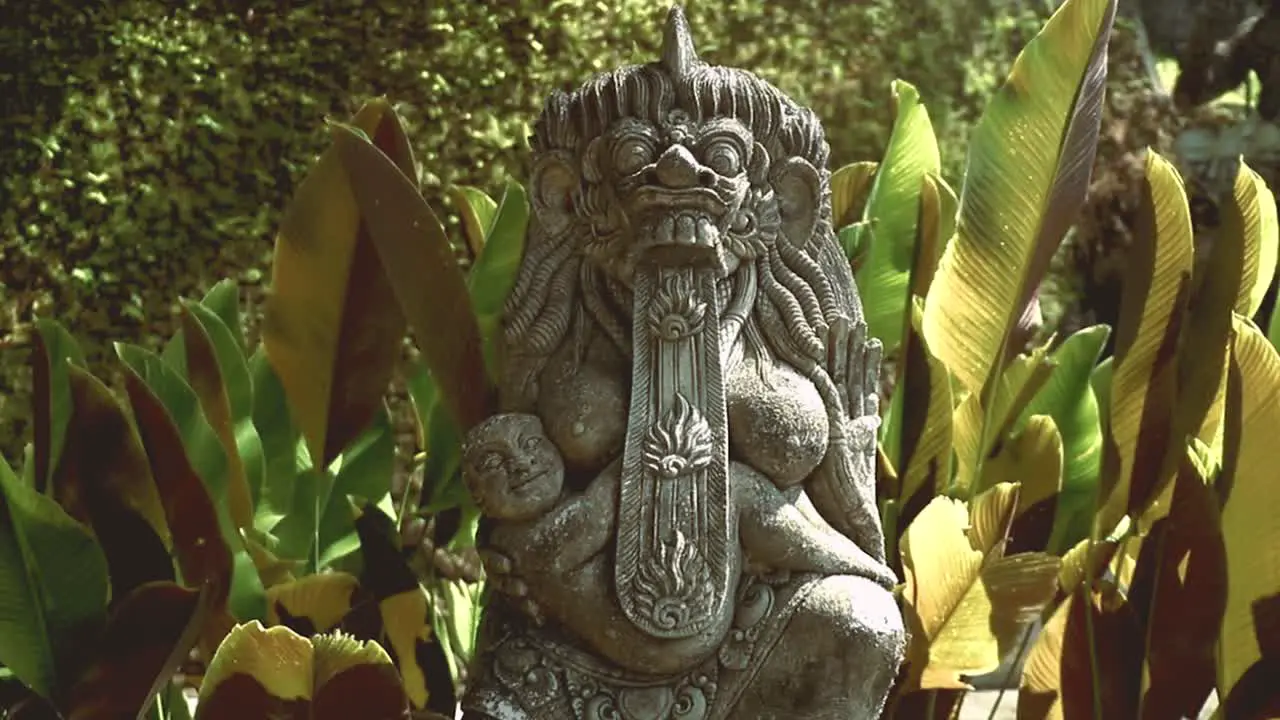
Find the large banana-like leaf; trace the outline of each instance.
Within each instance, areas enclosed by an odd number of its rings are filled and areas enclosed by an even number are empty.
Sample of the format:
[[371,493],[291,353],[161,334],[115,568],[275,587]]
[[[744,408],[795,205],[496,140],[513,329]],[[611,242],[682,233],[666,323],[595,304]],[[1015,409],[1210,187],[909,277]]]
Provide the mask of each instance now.
[[924,333],[932,348],[968,390],[977,394],[995,376],[1016,322],[1033,296],[1050,260],[1083,201],[1088,186],[1098,136],[1106,74],[1107,47],[1117,0],[1067,0],[1019,55],[1008,78],[987,107],[971,139],[956,236],[947,247],[926,303]]
[[915,88],[906,82],[895,80],[892,85],[896,117],[886,154],[876,174],[863,219],[872,223],[874,239],[856,277],[870,335],[881,339],[886,352],[893,352],[901,340],[906,314],[909,310],[908,282],[913,262],[913,249],[916,244],[919,207],[922,180],[926,173],[940,173],[940,155],[928,114]]
[[484,247],[486,238],[497,211],[497,205],[493,199],[477,188],[466,186],[454,186],[449,189],[449,195],[460,215],[464,238],[473,257],[479,257]]
[[486,373],[481,338],[467,286],[440,221],[407,174],[375,146],[345,127],[333,126],[334,140],[347,173],[352,179],[361,214],[399,307],[406,317],[439,390],[441,403],[460,428],[469,428],[491,413],[496,392]]
[[74,338],[67,330],[55,321],[41,318],[34,322],[37,331],[32,337],[32,376],[33,386],[32,405],[33,465],[31,469],[35,480],[34,486],[43,493],[51,481],[61,456],[71,412],[71,395],[67,372],[68,363],[85,368],[85,358]]
[[953,415],[953,432],[957,469],[954,486],[964,493],[973,494],[980,486],[983,470],[983,464],[995,444],[1006,439],[1023,415],[1023,410],[1052,374],[1054,367],[1047,357],[1047,344],[1027,354],[1019,356],[1004,371],[987,399],[978,393],[970,393],[955,409]]
[[[306,440],[315,467],[326,467],[367,425],[381,403],[399,355],[406,328],[405,318],[380,261],[370,226],[376,219],[359,210],[357,191],[344,168],[338,148],[333,145],[323,153],[298,188],[285,213],[276,239],[271,288],[262,324],[262,342],[285,391],[296,422]],[[363,106],[352,122],[394,157],[402,172],[415,177],[412,158],[396,115],[385,100],[376,100]],[[421,274],[417,281],[425,286],[436,284],[429,274]]]
[[1043,413],[1052,417],[1061,436],[1063,447],[1062,480],[1052,538],[1047,548],[1050,552],[1061,553],[1087,535],[1092,518],[1101,464],[1103,438],[1098,403],[1090,384],[1090,378],[1110,331],[1104,324],[1078,330],[1049,355],[1056,367],[1044,386],[1032,399],[1023,414],[1027,417]]
[[485,237],[484,246],[467,277],[467,285],[484,349],[490,378],[495,380],[500,376],[501,322],[504,305],[514,283],[523,256],[526,233],[530,210],[527,194],[523,186],[516,182],[508,181],[506,189]]
[[[1109,398],[1109,437],[1117,454],[1115,465],[1105,468],[1100,494],[1104,501],[1096,521],[1103,534],[1108,533],[1129,510],[1130,489],[1134,477],[1157,477],[1162,471],[1170,433],[1151,429],[1169,425],[1176,408],[1177,378],[1177,347],[1190,293],[1193,253],[1191,220],[1181,179],[1171,164],[1154,152],[1148,151],[1138,228],[1130,251],[1118,323]],[[1143,482],[1154,488],[1157,480]]]
[[1276,201],[1265,181],[1242,161],[1239,166],[1231,195],[1224,208],[1224,220],[1220,238],[1221,242],[1241,242],[1244,253],[1244,269],[1235,311],[1251,319],[1257,312],[1276,272],[1280,227],[1278,223]]
[[1011,554],[1044,550],[1048,547],[1057,511],[1062,484],[1063,444],[1061,435],[1051,416],[1035,415],[1028,419],[1021,431],[1004,443],[996,454],[984,464],[983,485],[1019,483],[1020,492],[1006,551]]
[[904,344],[907,354],[901,361],[905,365],[904,382],[895,394],[895,407],[902,438],[900,460],[895,458],[901,479],[898,489],[899,527],[906,528],[930,500],[950,484],[952,465],[952,404],[950,378],[943,364],[930,353],[919,332],[923,303],[917,297],[912,307],[913,327]]
[[1003,557],[998,548],[1007,533],[1016,503],[1017,492],[1000,486],[988,498],[975,498],[972,512],[960,502],[946,497],[935,498],[916,518],[906,532],[902,543],[905,611],[912,636],[908,656],[908,689],[967,689],[959,676],[982,674],[998,667],[1003,651],[1015,644],[1021,623],[992,622],[996,618],[1030,619],[1053,597],[1060,563],[1058,558],[1033,552]]
[[1183,454],[1174,483],[1168,515],[1157,521],[1142,542],[1133,582],[1128,589],[1128,598],[1143,619],[1146,638],[1146,667],[1140,717],[1196,717],[1215,684],[1215,650],[1225,608],[1227,590],[1226,557],[1216,497],[1197,467],[1192,449],[1188,448]]
[[878,169],[879,164],[873,161],[863,161],[844,166],[832,173],[830,181],[832,197],[832,219],[833,227],[839,230],[861,219]]
[[1280,424],[1280,356],[1250,321],[1236,315],[1228,383],[1226,428],[1222,472],[1218,485],[1222,504],[1222,525],[1227,557],[1228,582],[1227,603],[1219,644],[1219,694],[1228,708],[1239,702],[1242,707],[1264,700],[1255,696],[1260,692],[1275,692],[1274,673],[1270,683],[1246,681],[1252,669],[1266,663],[1274,667],[1280,660],[1264,650],[1275,651],[1275,617],[1260,611],[1280,596],[1280,485],[1277,481],[1277,468],[1280,458],[1274,436]]

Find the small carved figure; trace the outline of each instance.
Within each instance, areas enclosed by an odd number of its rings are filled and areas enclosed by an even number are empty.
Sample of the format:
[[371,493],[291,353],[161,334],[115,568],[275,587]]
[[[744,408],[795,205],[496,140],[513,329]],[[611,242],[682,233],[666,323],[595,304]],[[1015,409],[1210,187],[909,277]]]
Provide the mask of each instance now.
[[[529,233],[521,266],[505,311],[501,412],[536,415],[542,426],[507,415],[476,431],[508,433],[491,461],[474,454],[480,472],[468,471],[486,513],[479,538],[492,589],[463,706],[468,718],[507,720],[590,718],[715,720],[861,718],[876,716],[902,663],[906,635],[888,567],[874,490],[880,344],[868,335],[852,273],[832,227],[828,145],[815,115],[751,72],[706,64],[698,57],[683,12],[670,10],[661,61],[602,73],[572,93],[553,92],[535,128]],[[482,473],[486,461],[517,470],[517,478]]]
[[[498,521],[489,534],[489,545],[523,569],[535,614],[544,608],[556,620],[588,641],[602,655],[622,667],[645,673],[675,672],[682,668],[685,649],[654,644],[625,618],[613,594],[611,560],[604,551],[615,534],[621,463],[615,461],[580,494],[564,494],[564,467],[557,451],[546,437],[537,415],[500,413],[470,431],[464,447],[463,474],[469,490],[485,515]],[[808,517],[763,476],[745,464],[734,462],[729,465],[737,533],[746,557],[733,559],[735,580],[746,558],[760,572],[795,571],[829,575],[858,574],[872,577],[889,589],[897,579],[856,545],[813,514]],[[670,641],[703,649],[717,647],[729,630],[731,614],[727,613],[713,627],[712,635]],[[687,586],[688,596],[666,610],[672,613],[689,612],[706,589],[695,584]],[[680,533],[665,543],[677,558],[693,550]],[[679,582],[677,577],[664,577],[662,564],[653,570],[655,584]]]

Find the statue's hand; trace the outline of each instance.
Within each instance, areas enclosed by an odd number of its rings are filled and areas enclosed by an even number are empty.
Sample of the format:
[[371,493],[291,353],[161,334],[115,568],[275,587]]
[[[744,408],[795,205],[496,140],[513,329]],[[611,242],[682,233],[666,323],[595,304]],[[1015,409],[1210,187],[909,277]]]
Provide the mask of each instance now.
[[542,625],[545,621],[545,616],[541,608],[534,599],[529,596],[527,585],[518,575],[509,556],[491,548],[480,548],[479,553],[486,572],[487,583],[497,592],[506,596],[537,625]]
[[848,320],[839,320],[830,326],[827,338],[828,370],[837,388],[846,416],[853,420],[866,420],[866,424],[879,417],[879,404],[878,389],[883,348],[879,338],[868,338],[866,322],[859,320],[851,326]]

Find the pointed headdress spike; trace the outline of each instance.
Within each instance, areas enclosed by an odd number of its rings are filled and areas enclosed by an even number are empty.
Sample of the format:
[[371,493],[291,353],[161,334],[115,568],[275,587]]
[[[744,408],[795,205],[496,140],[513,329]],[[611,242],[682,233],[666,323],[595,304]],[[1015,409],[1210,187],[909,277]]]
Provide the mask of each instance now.
[[664,35],[661,64],[672,77],[682,77],[699,61],[687,20],[681,5],[673,5],[668,12]]

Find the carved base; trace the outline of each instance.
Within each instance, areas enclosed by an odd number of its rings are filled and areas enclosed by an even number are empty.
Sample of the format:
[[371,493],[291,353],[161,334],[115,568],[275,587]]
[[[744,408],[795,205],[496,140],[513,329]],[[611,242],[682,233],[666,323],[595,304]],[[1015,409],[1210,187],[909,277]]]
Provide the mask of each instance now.
[[643,677],[614,668],[573,646],[554,630],[533,628],[504,612],[487,614],[472,686],[462,704],[468,720],[679,720],[876,718],[903,658],[906,636],[898,606],[890,593],[864,578],[803,576],[771,583],[753,578],[742,583],[733,629],[715,654],[677,676]]

